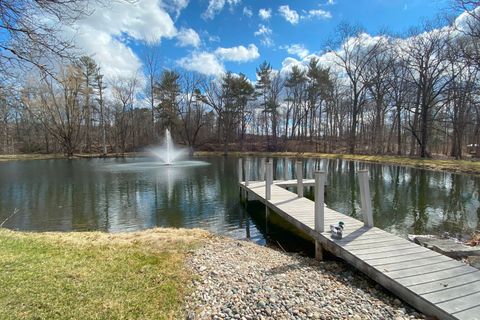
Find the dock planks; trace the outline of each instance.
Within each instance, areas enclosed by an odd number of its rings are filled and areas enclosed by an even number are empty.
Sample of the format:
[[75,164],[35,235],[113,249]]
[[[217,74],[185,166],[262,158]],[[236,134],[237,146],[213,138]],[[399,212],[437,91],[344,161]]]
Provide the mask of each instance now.
[[[271,187],[271,200],[265,201],[265,181],[250,182],[247,187],[241,181],[240,185],[250,199],[260,200],[284,219],[321,243],[322,247],[352,265],[426,315],[431,315],[443,319],[480,320],[480,271],[474,268],[398,237],[375,227],[369,228],[364,226],[363,222],[325,207],[324,214],[326,232],[321,233],[314,230],[314,202],[308,199],[300,197],[284,188],[296,186],[296,179],[287,181],[274,181]],[[346,226],[342,239],[331,239],[328,225],[344,220]],[[313,186],[313,180],[304,180],[303,186]]]

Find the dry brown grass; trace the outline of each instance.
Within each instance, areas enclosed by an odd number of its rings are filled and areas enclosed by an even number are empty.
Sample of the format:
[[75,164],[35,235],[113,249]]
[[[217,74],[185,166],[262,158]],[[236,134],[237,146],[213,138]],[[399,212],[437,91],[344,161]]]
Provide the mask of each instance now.
[[[472,174],[480,174],[480,161],[468,160],[459,160],[431,159],[413,158],[396,156],[374,155],[337,154],[306,152],[232,152],[228,155],[237,156],[253,156],[276,157],[309,158],[339,159],[366,162],[388,164],[389,164],[421,168],[430,170],[458,172]],[[223,154],[220,152],[200,152],[202,151],[194,153],[199,156],[218,155]]]
[[190,247],[198,243],[202,240],[212,237],[210,233],[201,229],[187,229],[165,228],[154,228],[146,230],[134,232],[113,233],[97,232],[48,232],[38,233],[16,232],[19,236],[30,237],[41,239],[48,239],[60,243],[73,243],[79,245],[90,245],[94,244],[103,245],[122,245],[126,246],[139,245],[147,249],[171,252],[178,252]]

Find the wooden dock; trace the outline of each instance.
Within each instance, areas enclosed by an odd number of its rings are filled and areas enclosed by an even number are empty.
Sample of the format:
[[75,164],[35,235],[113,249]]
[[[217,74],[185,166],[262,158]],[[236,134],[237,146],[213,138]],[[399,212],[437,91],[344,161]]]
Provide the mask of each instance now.
[[[264,202],[267,207],[314,239],[317,245],[344,260],[424,314],[444,319],[480,320],[480,271],[474,268],[377,228],[365,226],[365,223],[330,209],[322,204],[323,226],[319,226],[315,215],[320,209],[315,209],[315,202],[289,191],[284,188],[297,185],[297,180],[283,181],[273,181],[267,167],[267,181],[245,181],[239,182],[242,193],[250,200],[258,200]],[[346,225],[342,239],[332,239],[329,225],[342,220]],[[301,180],[299,185],[314,186],[315,180]]]

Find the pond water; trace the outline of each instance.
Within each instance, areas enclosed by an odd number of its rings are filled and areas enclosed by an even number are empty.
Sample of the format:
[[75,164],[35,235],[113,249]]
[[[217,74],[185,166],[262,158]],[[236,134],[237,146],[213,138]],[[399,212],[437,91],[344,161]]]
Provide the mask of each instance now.
[[[260,243],[265,241],[264,223],[254,218],[239,204],[239,190],[237,184],[237,157],[204,157],[190,165],[168,167],[155,165],[155,160],[147,158],[18,161],[0,163],[0,223],[6,219],[4,226],[12,229],[41,231],[100,230],[112,232],[139,230],[157,226],[168,227],[197,227],[238,238],[248,237]],[[311,159],[303,161],[307,178],[313,177],[313,171],[319,169],[328,171],[326,205],[345,214],[361,219],[358,182],[355,172],[360,169],[368,169],[370,173],[370,186],[373,199],[374,225],[398,235],[452,232],[470,232],[480,228],[480,204],[479,200],[480,178],[473,176],[431,171],[388,165],[370,164],[339,160]],[[276,179],[293,178],[295,159],[274,158],[274,173]],[[252,180],[259,171],[260,158],[252,158]]]

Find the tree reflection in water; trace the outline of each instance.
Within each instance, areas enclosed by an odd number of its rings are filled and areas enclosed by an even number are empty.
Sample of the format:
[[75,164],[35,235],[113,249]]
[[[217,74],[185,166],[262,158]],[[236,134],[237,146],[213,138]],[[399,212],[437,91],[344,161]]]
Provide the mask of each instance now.
[[[10,215],[17,207],[20,212],[7,221],[5,227],[28,230],[97,230],[116,231],[135,230],[159,226],[184,227],[199,227],[240,238],[249,237],[260,242],[265,237],[264,232],[240,204],[237,180],[237,169],[238,159],[234,157],[208,157],[200,159],[209,162],[209,166],[160,168],[150,159],[99,159],[10,162],[0,164],[0,222]],[[312,178],[316,170],[327,170],[326,204],[333,209],[361,220],[357,171],[361,169],[369,169],[375,225],[388,231],[401,235],[409,233],[435,233],[472,231],[479,228],[480,206],[478,191],[480,187],[480,177],[422,170],[396,166],[360,163],[338,160],[310,159],[304,162],[304,171],[307,178]],[[293,179],[296,158],[273,158],[275,179]],[[259,179],[261,170],[261,158],[251,157],[251,180]],[[304,195],[312,197],[313,193],[307,189]]]

